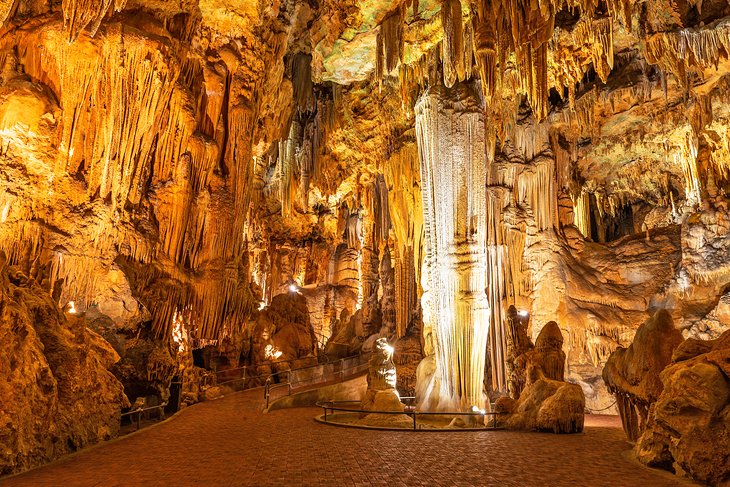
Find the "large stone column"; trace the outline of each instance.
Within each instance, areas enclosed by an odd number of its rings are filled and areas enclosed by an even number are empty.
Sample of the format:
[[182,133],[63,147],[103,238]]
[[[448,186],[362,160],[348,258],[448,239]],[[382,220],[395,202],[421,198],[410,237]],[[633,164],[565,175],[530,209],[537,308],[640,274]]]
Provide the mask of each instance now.
[[433,353],[419,368],[419,406],[424,409],[468,410],[475,406],[481,409],[489,406],[483,395],[484,374],[490,317],[486,293],[487,281],[486,239],[487,233],[486,183],[487,161],[485,148],[483,112],[474,84],[456,84],[453,88],[433,87],[423,94],[416,105],[416,132],[421,168],[425,235],[424,290],[422,301],[425,335],[432,337],[432,347],[427,344],[426,351],[432,348]]

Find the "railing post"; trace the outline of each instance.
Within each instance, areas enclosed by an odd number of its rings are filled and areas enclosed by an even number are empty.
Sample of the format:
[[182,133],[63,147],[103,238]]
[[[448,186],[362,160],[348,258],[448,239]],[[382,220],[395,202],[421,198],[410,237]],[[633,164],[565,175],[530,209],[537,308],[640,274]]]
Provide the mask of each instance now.
[[341,382],[344,381],[344,370],[345,360],[343,357],[340,362],[340,380]]
[[217,384],[217,364],[214,363],[213,366],[213,386],[216,386]]
[[324,410],[324,421],[327,422],[327,408],[325,405]]
[[141,418],[142,410],[140,409],[137,414],[137,430],[141,429],[140,428]]
[[415,432],[417,428],[416,417],[416,411],[412,412],[413,420],[413,428]]
[[242,371],[242,390],[245,389],[246,377],[246,367],[244,364]]

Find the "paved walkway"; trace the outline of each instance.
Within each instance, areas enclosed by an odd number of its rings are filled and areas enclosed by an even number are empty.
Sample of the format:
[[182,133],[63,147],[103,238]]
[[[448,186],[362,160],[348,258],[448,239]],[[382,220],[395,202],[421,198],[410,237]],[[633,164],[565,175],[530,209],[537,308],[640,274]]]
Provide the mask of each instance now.
[[68,457],[48,466],[0,482],[2,486],[221,486],[426,486],[673,486],[688,485],[664,473],[648,469],[630,460],[625,452],[629,447],[616,419],[589,417],[584,434],[569,435],[505,432],[394,432],[350,429],[324,425],[312,421],[319,410],[311,408],[276,411],[269,414],[261,414],[261,391],[251,391],[196,405],[161,424]]

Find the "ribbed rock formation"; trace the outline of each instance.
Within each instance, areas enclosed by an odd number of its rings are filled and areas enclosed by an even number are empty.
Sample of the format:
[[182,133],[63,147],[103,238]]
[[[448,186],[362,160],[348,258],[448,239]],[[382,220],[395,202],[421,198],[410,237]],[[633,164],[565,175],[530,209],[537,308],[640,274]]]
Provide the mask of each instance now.
[[483,396],[483,383],[489,327],[489,304],[483,291],[487,288],[486,233],[487,208],[484,184],[486,180],[485,152],[473,149],[483,137],[483,119],[474,86],[458,85],[450,91],[436,87],[425,93],[416,106],[416,128],[421,164],[425,235],[424,290],[422,301],[424,312],[424,327],[432,329],[436,359],[435,374],[427,384],[419,384],[421,407],[453,411],[489,407]]

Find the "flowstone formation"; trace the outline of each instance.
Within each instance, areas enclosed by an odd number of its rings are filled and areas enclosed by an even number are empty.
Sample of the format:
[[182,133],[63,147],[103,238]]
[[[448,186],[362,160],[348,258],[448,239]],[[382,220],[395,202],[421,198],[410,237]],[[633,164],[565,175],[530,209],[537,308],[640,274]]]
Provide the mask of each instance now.
[[416,106],[416,132],[421,163],[424,209],[424,291],[422,299],[424,328],[431,329],[433,343],[430,347],[435,355],[435,366],[430,377],[418,377],[422,384],[417,384],[419,407],[429,410],[468,411],[475,407],[479,410],[490,407],[483,394],[483,384],[489,328],[489,305],[485,291],[487,284],[486,229],[487,212],[484,182],[486,178],[486,154],[474,147],[483,139],[484,121],[475,85],[459,84],[450,90],[434,87],[424,93]]
[[552,321],[544,326],[540,332],[533,348],[531,343],[526,344],[526,351],[516,357],[512,377],[521,374],[525,376],[520,379],[512,379],[514,384],[525,384],[516,400],[507,396],[497,399],[495,412],[500,413],[498,421],[509,429],[547,431],[558,433],[577,433],[582,431],[584,422],[585,399],[582,389],[578,385],[564,382],[564,375],[566,355],[563,351],[563,335],[556,322]]
[[621,348],[612,354],[604,370],[605,382],[616,396],[627,436],[635,443],[634,453],[641,462],[653,467],[663,468],[710,485],[724,485],[730,477],[730,331],[713,340],[683,339],[680,332],[674,328],[672,319],[666,311],[661,310],[639,328],[635,340],[627,349]]

